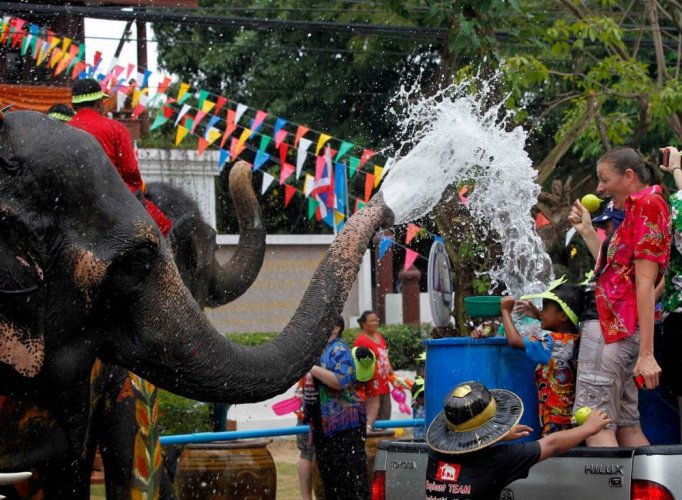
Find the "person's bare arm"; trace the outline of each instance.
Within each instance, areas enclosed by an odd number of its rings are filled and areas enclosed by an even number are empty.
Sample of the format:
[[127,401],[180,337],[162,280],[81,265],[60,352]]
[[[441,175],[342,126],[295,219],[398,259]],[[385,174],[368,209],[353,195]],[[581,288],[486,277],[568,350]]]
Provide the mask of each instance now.
[[506,338],[509,345],[517,349],[525,349],[523,338],[516,328],[512,319],[511,313],[515,303],[515,299],[508,297],[504,297],[501,301],[501,316]]
[[597,260],[601,245],[601,241],[597,233],[592,224],[590,212],[585,208],[579,200],[575,200],[568,218],[570,222],[584,241],[594,259]]
[[677,190],[682,190],[682,160],[680,156],[680,153],[675,147],[669,146],[661,149],[661,151],[668,150],[669,152],[669,157],[668,166],[660,165],[660,168],[664,171],[670,173],[673,177]]
[[645,380],[646,388],[651,389],[658,387],[661,370],[654,356],[654,341],[655,288],[655,284],[660,266],[655,262],[643,259],[635,259],[636,303],[640,336],[640,343],[639,356],[634,371],[635,375],[642,375]]
[[336,374],[332,371],[318,366],[313,366],[310,372],[314,377],[322,382],[326,386],[336,390],[342,390],[342,387],[338,379]]
[[539,462],[562,453],[576,446],[589,437],[593,436],[599,432],[612,422],[605,412],[598,410],[592,410],[584,423],[580,426],[570,429],[553,433],[539,440],[541,451]]
[[527,437],[533,430],[532,428],[526,425],[522,424],[518,424],[513,428],[512,428],[511,432],[502,438],[501,437],[500,442],[506,442],[513,441],[520,438]]

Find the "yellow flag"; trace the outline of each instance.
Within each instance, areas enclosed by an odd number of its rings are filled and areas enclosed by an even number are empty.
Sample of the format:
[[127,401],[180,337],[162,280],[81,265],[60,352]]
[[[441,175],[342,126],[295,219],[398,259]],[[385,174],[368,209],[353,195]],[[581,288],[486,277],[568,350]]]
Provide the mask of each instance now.
[[250,136],[252,131],[250,129],[246,128],[242,131],[242,132],[238,140],[236,149],[240,152],[243,150],[244,145],[246,141]]
[[331,136],[326,134],[320,134],[320,136],[317,143],[315,155],[319,155],[320,150],[324,145],[327,142],[331,139]]
[[190,131],[185,127],[181,125],[178,125],[176,135],[175,145],[178,146],[187,135]]
[[306,174],[305,178],[304,187],[304,193],[306,197],[308,197],[312,191],[314,187],[314,177],[310,174]]
[[384,168],[383,167],[375,166],[374,169],[374,188],[376,188],[379,184],[383,175]]
[[179,87],[177,99],[179,102],[182,98],[188,90],[190,86],[188,83],[181,83]]
[[211,127],[207,134],[207,141],[209,145],[216,141],[216,140],[222,136],[222,132],[215,128],[216,127]]
[[205,100],[202,106],[201,112],[208,113],[215,107],[216,104],[214,102],[207,100]]
[[345,217],[344,214],[336,210],[334,210],[334,214],[335,226],[337,226],[343,221]]
[[65,53],[67,51],[72,41],[70,38],[66,37],[64,37],[62,41],[63,43],[62,49]]

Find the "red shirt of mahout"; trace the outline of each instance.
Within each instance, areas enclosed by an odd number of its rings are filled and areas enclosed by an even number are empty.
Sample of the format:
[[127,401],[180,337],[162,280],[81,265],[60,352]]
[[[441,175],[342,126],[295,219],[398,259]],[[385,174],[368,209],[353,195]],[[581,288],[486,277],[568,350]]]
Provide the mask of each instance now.
[[[127,187],[133,193],[140,191],[144,192],[142,180],[130,133],[126,127],[117,121],[101,115],[94,108],[83,108],[67,123],[94,136],[100,144]],[[145,199],[142,202],[147,211],[155,221],[164,236],[167,235],[172,226],[172,222],[152,201]]]
[[102,147],[112,163],[132,193],[142,189],[143,184],[133,146],[132,138],[127,128],[122,124],[114,120],[101,115],[94,108],[82,108],[67,124],[89,133],[95,137]]

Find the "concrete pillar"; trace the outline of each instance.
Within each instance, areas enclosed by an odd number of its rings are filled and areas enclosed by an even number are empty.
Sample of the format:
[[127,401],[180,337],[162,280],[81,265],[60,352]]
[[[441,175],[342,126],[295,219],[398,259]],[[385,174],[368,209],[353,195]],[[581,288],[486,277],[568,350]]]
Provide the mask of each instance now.
[[394,233],[390,230],[385,230],[381,233],[375,234],[373,240],[375,251],[376,282],[375,295],[375,305],[374,310],[383,325],[386,321],[386,316],[385,295],[388,293],[393,293],[393,259],[392,246],[385,254],[383,258],[379,258],[379,250],[382,237],[388,238],[393,241],[395,240]]
[[403,319],[404,324],[420,324],[420,286],[421,272],[412,265],[409,269],[401,271],[398,276],[401,284]]

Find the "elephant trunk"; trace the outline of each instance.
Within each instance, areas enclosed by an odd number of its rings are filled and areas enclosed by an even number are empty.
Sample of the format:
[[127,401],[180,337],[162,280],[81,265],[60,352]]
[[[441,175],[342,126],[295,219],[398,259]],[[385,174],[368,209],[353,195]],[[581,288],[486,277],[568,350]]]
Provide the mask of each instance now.
[[382,223],[392,223],[392,214],[378,193],[365,208],[350,219],[334,241],[318,267],[293,318],[277,338],[264,346],[246,347],[232,343],[214,329],[183,286],[171,260],[167,258],[154,270],[150,280],[159,284],[155,290],[145,290],[133,309],[136,324],[133,332],[112,338],[116,361],[163,388],[191,398],[212,402],[241,403],[260,401],[284,392],[303,376],[319,357],[327,341],[336,317],[340,314],[360,266],[364,253],[376,227]]
[[233,166],[230,172],[229,182],[232,198],[237,211],[240,235],[238,247],[225,265],[221,266],[214,256],[211,265],[210,279],[206,304],[209,307],[215,307],[229,303],[242,295],[254,282],[262,265],[265,253],[266,228],[262,218],[260,207],[251,185],[252,181],[252,169],[246,162],[240,161]]

